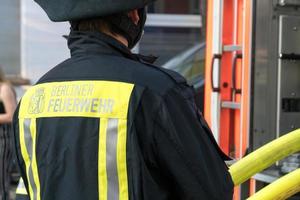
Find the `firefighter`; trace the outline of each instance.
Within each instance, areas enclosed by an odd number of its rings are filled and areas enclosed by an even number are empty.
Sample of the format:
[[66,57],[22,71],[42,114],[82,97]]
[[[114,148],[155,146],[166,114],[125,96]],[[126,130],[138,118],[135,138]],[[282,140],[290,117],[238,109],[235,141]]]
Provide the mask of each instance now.
[[227,200],[232,199],[233,184],[224,160],[227,159],[216,143],[209,128],[195,105],[193,89],[187,84],[185,79],[176,73],[153,65],[154,58],[131,53],[130,49],[134,47],[141,38],[146,19],[146,6],[154,0],[90,0],[54,0],[50,1],[36,0],[46,12],[52,21],[70,21],[71,31],[68,37],[68,43],[71,53],[71,57],[49,71],[31,88],[26,93],[20,103],[14,118],[15,146],[23,180],[31,199],[38,200],[102,200],[133,199],[137,200],[196,199],[218,199]]

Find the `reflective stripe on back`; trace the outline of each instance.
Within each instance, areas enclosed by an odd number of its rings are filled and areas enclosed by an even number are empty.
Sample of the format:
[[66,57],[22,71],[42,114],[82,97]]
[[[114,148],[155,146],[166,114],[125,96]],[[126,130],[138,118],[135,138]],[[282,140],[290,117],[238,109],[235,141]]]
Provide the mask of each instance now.
[[107,193],[108,195],[108,199],[119,199],[119,183],[118,179],[117,160],[117,153],[118,133],[118,119],[109,119],[108,122],[107,126],[106,147],[106,165],[107,171],[108,189]]
[[38,174],[35,148],[36,150],[36,120],[34,119],[19,119],[20,126],[20,140],[22,157],[23,157],[25,163],[27,176],[29,187],[30,195],[31,199],[36,200],[40,200],[40,186]]
[[[28,174],[29,176],[30,166],[30,160],[31,160],[28,153],[28,144],[30,142],[31,138],[25,138],[25,133],[24,129],[29,129],[28,120],[26,120],[26,125],[24,119],[19,119],[19,129],[20,144],[21,152],[24,162],[25,162],[26,170],[27,179],[30,180]],[[33,193],[30,181],[28,181],[29,190],[29,194],[32,199],[33,199]],[[26,145],[26,139],[27,141],[28,139],[27,143]],[[30,125],[30,120],[29,123]],[[26,131],[27,133],[27,130]]]
[[34,192],[36,195],[36,199],[39,200],[41,199],[40,192],[40,184],[38,170],[36,155],[36,147],[37,137],[37,133],[36,128],[37,130],[36,123],[36,119],[32,119],[31,121],[30,128],[31,137],[33,142],[32,145],[32,158],[31,162],[32,168],[33,177],[35,185]]
[[19,118],[29,118],[52,117],[84,117],[107,118],[127,119],[129,101],[134,85],[120,82],[102,81],[72,81],[70,82],[60,82],[46,83],[34,86],[28,90],[22,99],[19,114]]
[[128,191],[128,186],[126,154],[127,123],[127,120],[119,119],[107,119],[103,118],[105,119],[100,119],[99,138],[98,168],[98,176],[99,200],[129,200]]
[[130,99],[134,86],[133,84],[119,82],[105,81],[71,81],[69,82],[60,82],[46,83],[34,86],[28,90],[22,99],[19,114],[19,123],[25,125],[20,127],[20,140],[22,156],[25,162],[30,195],[31,199],[40,200],[40,184],[37,160],[36,159],[36,139],[38,134],[36,130],[36,119],[43,118],[62,117],[70,117],[99,118],[99,124],[98,164],[98,188],[99,200],[129,200],[128,188],[126,148],[127,132],[127,117]]
[[127,129],[127,120],[120,119],[118,126],[118,135],[117,154],[117,163],[119,178],[119,186],[120,193],[119,191],[120,198],[118,199],[123,200],[127,200],[129,199],[128,192],[128,181],[127,172],[126,153],[126,149]]
[[106,160],[106,139],[107,123],[107,119],[101,119],[100,121],[99,134],[98,161],[98,184],[99,200],[107,200],[107,179]]

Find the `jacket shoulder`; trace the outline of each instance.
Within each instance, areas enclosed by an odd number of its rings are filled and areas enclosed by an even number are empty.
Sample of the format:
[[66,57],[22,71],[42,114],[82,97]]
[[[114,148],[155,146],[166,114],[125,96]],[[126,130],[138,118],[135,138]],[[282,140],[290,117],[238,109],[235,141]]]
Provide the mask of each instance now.
[[38,82],[39,83],[59,81],[91,80],[100,80],[117,81],[131,83],[146,88],[148,88],[160,94],[164,94],[164,93],[178,84],[186,83],[185,79],[180,75],[173,71],[145,63],[137,62],[123,57],[106,55],[101,55],[97,56],[89,56],[78,58],[71,58],[63,62],[55,67],[43,76]]

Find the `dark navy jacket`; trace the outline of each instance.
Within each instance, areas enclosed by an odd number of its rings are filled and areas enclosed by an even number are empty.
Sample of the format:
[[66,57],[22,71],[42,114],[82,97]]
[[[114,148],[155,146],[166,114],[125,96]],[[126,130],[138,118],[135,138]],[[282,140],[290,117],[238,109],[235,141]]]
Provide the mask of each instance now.
[[29,90],[22,99],[14,119],[15,143],[18,160],[26,188],[32,199],[51,200],[92,200],[96,199],[145,200],[197,200],[201,199],[214,200],[231,200],[233,193],[233,184],[227,167],[224,162],[226,158],[217,145],[208,126],[194,103],[194,91],[181,76],[176,73],[149,64],[146,57],[134,55],[124,46],[112,38],[101,33],[71,32],[68,41],[71,52],[71,58],[58,65],[41,78],[36,85]]

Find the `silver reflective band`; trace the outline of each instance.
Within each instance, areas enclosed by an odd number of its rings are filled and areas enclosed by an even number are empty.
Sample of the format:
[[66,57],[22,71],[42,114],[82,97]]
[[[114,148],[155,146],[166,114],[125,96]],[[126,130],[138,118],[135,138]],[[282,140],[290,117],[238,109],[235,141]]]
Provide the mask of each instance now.
[[106,158],[107,178],[108,188],[107,195],[107,199],[110,200],[115,200],[119,199],[119,183],[118,179],[117,160],[117,152],[118,132],[118,119],[108,119],[106,142]]

